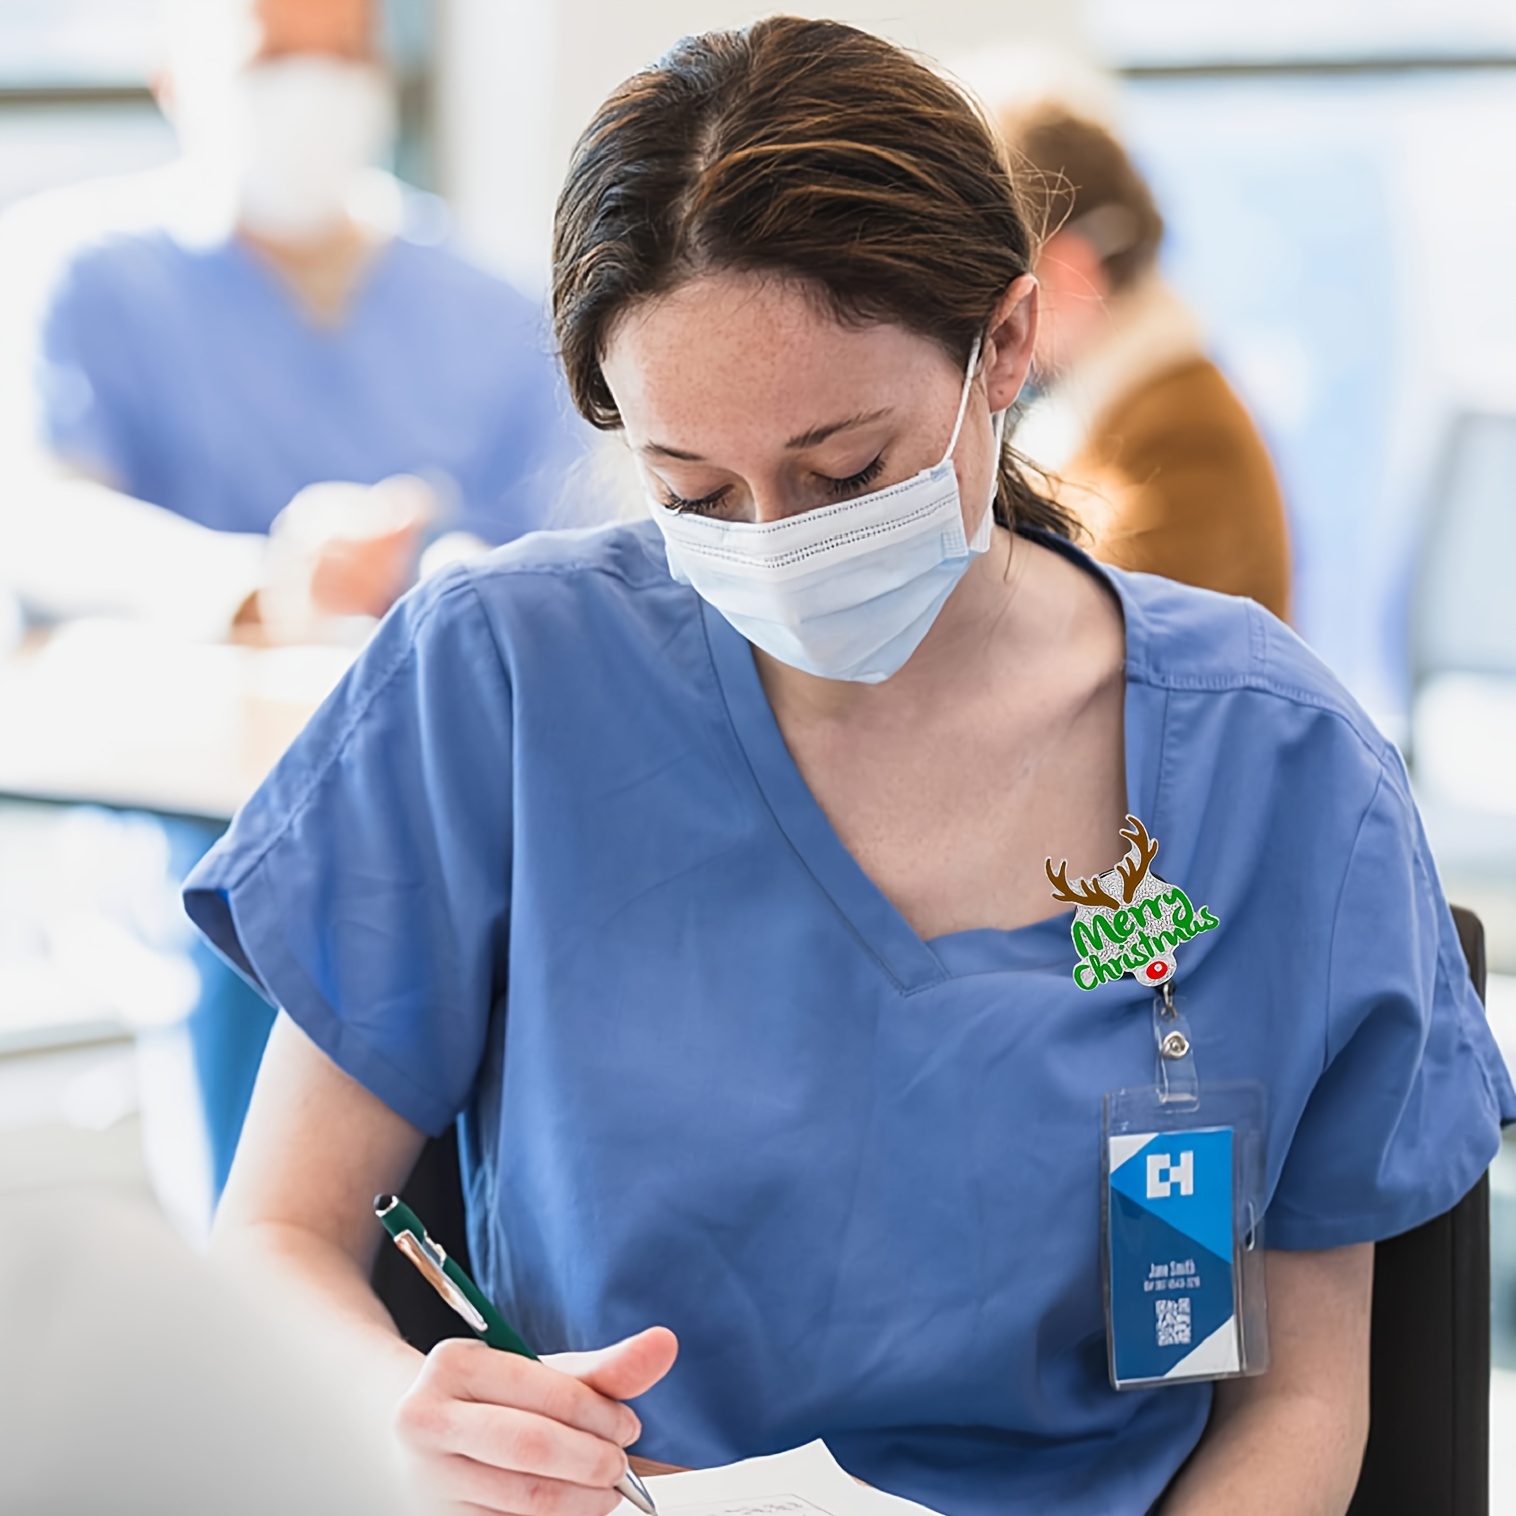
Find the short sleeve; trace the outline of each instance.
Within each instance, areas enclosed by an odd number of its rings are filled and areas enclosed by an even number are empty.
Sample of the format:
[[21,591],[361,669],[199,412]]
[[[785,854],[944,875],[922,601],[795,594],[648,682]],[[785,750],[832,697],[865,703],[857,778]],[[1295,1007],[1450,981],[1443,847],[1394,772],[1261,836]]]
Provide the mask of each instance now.
[[1397,762],[1391,760],[1362,819],[1338,897],[1328,974],[1325,1066],[1300,1115],[1267,1216],[1268,1245],[1290,1249],[1330,1248],[1397,1235],[1447,1211],[1471,1188],[1496,1155],[1501,1123],[1516,1117],[1516,1097],[1468,973],[1449,908],[1442,897],[1423,832]]
[[499,649],[466,566],[428,582],[396,606],[352,670],[186,883],[186,910],[224,956],[295,1020],[334,1061],[413,1125],[435,1135],[466,1105],[481,1058],[491,1009],[503,984],[511,849],[511,695]]

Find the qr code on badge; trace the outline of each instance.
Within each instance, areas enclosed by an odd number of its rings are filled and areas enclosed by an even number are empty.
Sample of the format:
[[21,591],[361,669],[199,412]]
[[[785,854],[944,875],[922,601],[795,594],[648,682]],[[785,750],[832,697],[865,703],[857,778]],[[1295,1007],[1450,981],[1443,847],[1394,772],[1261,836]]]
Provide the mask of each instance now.
[[1157,1320],[1157,1347],[1167,1347],[1189,1345],[1191,1341],[1191,1302],[1188,1296],[1175,1298],[1159,1298],[1155,1301]]

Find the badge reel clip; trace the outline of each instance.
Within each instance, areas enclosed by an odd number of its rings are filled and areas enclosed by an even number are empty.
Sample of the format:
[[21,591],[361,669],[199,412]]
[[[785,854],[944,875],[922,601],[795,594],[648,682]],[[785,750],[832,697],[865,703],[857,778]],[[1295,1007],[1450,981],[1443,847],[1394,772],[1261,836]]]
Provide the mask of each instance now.
[[1199,1083],[1190,1028],[1168,980],[1154,995],[1152,1017],[1157,1067],[1153,1084],[1108,1092],[1103,1102],[1103,1272],[1110,1379],[1117,1390],[1253,1375],[1268,1368],[1268,1349],[1262,1232],[1266,1099],[1261,1083]]

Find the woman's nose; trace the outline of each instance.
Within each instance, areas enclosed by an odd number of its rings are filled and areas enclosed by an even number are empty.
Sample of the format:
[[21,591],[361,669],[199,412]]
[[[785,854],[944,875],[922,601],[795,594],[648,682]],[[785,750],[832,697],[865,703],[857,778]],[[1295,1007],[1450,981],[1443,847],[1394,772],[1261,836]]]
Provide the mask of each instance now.
[[748,519],[757,524],[772,524],[804,513],[811,508],[811,503],[801,498],[793,491],[777,485],[753,492],[750,496]]

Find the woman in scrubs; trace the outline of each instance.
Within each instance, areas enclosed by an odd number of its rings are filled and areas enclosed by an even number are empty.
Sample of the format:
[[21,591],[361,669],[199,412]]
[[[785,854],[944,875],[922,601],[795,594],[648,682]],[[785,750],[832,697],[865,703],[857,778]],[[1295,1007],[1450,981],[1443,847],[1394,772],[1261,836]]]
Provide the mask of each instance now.
[[[1036,334],[1033,247],[988,128],[956,89],[887,43],[834,23],[779,19],[689,40],[613,94],[581,139],[557,213],[554,306],[569,384],[592,423],[623,429],[650,494],[651,522],[525,540],[413,592],[190,883],[191,913],[282,1009],[220,1217],[220,1244],[286,1279],[347,1335],[356,1377],[386,1398],[415,1483],[446,1510],[605,1516],[627,1449],[700,1466],[824,1438],[854,1474],[950,1513],[1344,1512],[1365,1442],[1372,1243],[1447,1210],[1479,1179],[1516,1104],[1468,979],[1396,753],[1299,640],[1254,604],[1092,564],[999,441]],[[1201,1080],[1259,1080],[1269,1092],[1265,1185],[1272,1365],[1262,1377],[1117,1393],[1108,1383],[1100,1265],[1101,1097],[1154,1079],[1153,990],[1128,977],[1084,990],[1046,858],[1089,878],[1114,865],[1129,811],[1161,842],[1160,869],[1221,923],[1179,950],[1175,983]],[[482,1284],[549,1364],[450,1342],[423,1358],[399,1339],[366,1282],[379,1235],[369,1197],[401,1186],[424,1140],[460,1122],[473,1256]]]

